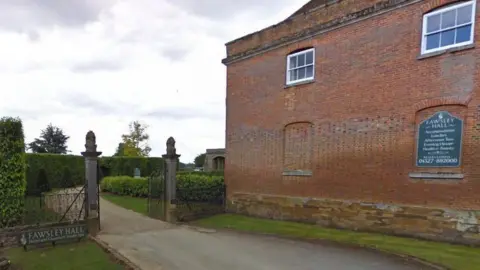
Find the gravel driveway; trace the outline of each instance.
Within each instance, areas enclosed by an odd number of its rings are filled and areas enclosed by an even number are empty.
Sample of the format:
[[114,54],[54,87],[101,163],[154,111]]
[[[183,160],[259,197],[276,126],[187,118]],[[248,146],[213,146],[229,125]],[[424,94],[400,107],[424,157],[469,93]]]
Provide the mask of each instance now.
[[390,257],[365,250],[343,248],[271,237],[229,232],[217,232],[213,230],[204,230],[170,224],[149,218],[129,210],[124,209],[102,199],[101,204],[101,221],[102,231],[98,237],[143,269],[148,270],[160,269],[165,270],[331,270],[403,270],[423,269],[416,266],[407,265],[401,260],[395,260]]

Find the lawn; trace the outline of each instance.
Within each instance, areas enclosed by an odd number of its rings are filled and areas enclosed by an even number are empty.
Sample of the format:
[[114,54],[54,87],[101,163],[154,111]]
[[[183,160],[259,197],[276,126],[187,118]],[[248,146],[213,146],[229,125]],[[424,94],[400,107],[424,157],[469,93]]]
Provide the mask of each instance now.
[[315,239],[328,240],[336,242],[371,247],[384,251],[413,256],[440,265],[446,266],[453,270],[480,270],[480,248],[476,248],[457,245],[453,245],[420,240],[369,233],[361,233],[357,232],[324,228],[318,226],[291,222],[262,219],[230,214],[223,214],[195,221],[192,224],[199,226],[220,229],[231,229],[240,231],[271,234],[285,236],[307,239]]
[[147,205],[148,201],[147,198],[142,198],[126,196],[121,196],[115,195],[113,194],[103,193],[102,192],[101,197],[115,204],[124,208],[129,209],[144,215],[147,215]]
[[7,249],[5,253],[7,257],[12,263],[14,269],[29,270],[88,270],[92,269],[113,270],[126,269],[121,265],[116,263],[110,258],[109,254],[105,253],[102,249],[93,242],[89,241],[82,241],[77,243],[58,245],[54,247],[31,249],[25,252],[22,248]]

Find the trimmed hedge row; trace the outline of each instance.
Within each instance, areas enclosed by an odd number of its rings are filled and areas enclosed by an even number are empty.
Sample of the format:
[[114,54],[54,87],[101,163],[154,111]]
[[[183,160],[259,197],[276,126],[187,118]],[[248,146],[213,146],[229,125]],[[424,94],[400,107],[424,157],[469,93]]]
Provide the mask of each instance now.
[[[32,195],[36,195],[42,192],[49,191],[53,188],[66,188],[81,185],[85,183],[85,164],[84,157],[80,156],[72,155],[44,154],[38,154],[26,153],[27,167],[27,194]],[[148,176],[156,169],[163,169],[164,163],[162,158],[153,157],[149,158],[139,157],[101,157],[99,161],[102,176],[112,176],[129,175],[133,176],[135,168],[139,168],[143,176]]]
[[214,171],[210,172],[198,171],[179,171],[178,170],[177,175],[193,175],[210,176],[216,176],[223,177],[224,175],[224,171]]
[[[218,199],[224,192],[224,181],[222,177],[212,177],[193,174],[181,174],[177,176],[177,199],[181,201],[206,201]],[[142,197],[148,197],[148,178],[136,178],[128,176],[115,176],[113,177],[105,177],[101,183],[100,186],[103,191],[123,196]]]
[[0,121],[0,223],[1,227],[7,225],[12,225],[22,217],[24,207],[23,202],[20,198],[24,196],[26,188],[26,176],[25,147],[23,127],[22,122],[19,118],[3,117]]
[[47,154],[33,154],[31,153],[26,155],[27,165],[27,194],[34,195],[44,192],[49,191],[53,188],[66,188],[84,184],[85,182],[85,162],[83,157],[71,155]]
[[148,194],[148,178],[136,178],[128,176],[110,176],[104,178],[100,184],[101,190],[115,194],[124,196],[141,197],[146,197]]
[[158,157],[151,157],[147,158],[143,157],[102,157],[100,160],[100,164],[104,176],[120,176],[129,175],[133,176],[135,168],[140,168],[141,176],[146,177],[153,173],[156,170],[164,168],[164,162],[162,158]]

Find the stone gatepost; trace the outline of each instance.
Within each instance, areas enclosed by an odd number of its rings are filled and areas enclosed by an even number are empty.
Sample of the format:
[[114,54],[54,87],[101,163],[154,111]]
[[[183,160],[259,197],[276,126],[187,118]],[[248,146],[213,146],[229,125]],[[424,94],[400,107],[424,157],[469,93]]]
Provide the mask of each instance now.
[[96,139],[95,135],[93,131],[89,131],[86,135],[85,152],[80,152],[85,158],[85,171],[86,183],[87,187],[85,191],[86,201],[86,208],[85,210],[88,230],[91,235],[95,236],[98,232],[100,227],[99,213],[98,186],[97,175],[98,161],[98,157],[103,153],[97,151]]
[[165,204],[166,202],[165,211],[166,211],[165,216],[167,222],[176,222],[175,210],[176,188],[176,177],[177,165],[180,155],[176,154],[175,142],[174,137],[169,137],[166,143],[166,154],[162,156],[165,161],[165,168],[166,172],[165,177],[165,190],[166,188],[165,197]]

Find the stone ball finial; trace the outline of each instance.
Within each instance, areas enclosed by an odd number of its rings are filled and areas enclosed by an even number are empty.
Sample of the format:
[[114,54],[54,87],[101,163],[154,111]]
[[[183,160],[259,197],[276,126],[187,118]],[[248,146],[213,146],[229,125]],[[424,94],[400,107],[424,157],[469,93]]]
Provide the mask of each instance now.
[[91,130],[87,132],[86,137],[86,142],[85,144],[86,152],[95,152],[97,151],[96,138],[96,137],[93,131],[92,132]]

